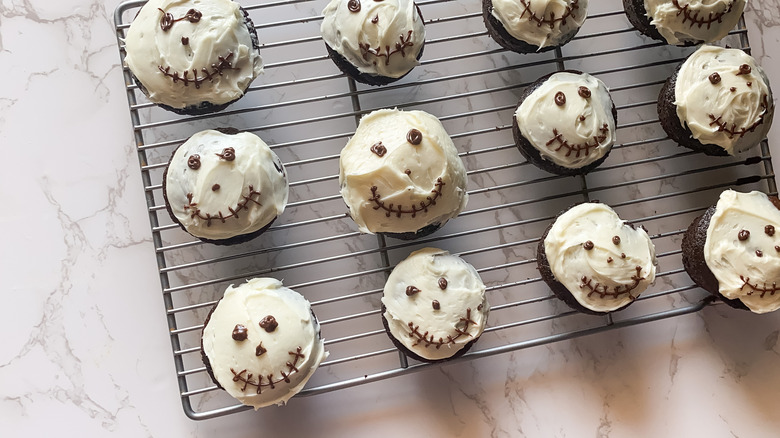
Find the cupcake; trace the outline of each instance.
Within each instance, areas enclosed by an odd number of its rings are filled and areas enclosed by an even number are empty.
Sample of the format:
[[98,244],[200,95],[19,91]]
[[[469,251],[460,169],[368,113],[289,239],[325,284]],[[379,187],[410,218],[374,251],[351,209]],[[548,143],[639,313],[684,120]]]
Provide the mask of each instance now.
[[742,14],[746,4],[746,0],[713,0],[703,1],[689,0],[684,2],[677,0],[623,0],[624,8],[627,17],[633,26],[643,34],[671,45],[686,46],[712,42],[722,39],[736,26]]
[[727,189],[721,194],[717,203],[692,222],[683,237],[682,246],[684,268],[696,284],[733,307],[759,313],[767,313],[780,308],[780,235],[776,235],[776,230],[780,230],[780,200],[757,191],[742,193]]
[[331,0],[323,11],[324,20],[321,25],[321,33],[329,55],[338,68],[350,77],[359,82],[375,86],[389,84],[403,77],[415,66],[422,55],[425,37],[424,23],[419,9],[412,0]]
[[546,171],[561,175],[574,175],[585,174],[601,164],[605,160],[616,140],[616,126],[617,112],[608,90],[602,81],[586,73],[568,70],[544,76],[526,88],[522,93],[513,118],[513,135],[518,149],[529,162]]
[[588,0],[483,0],[482,6],[483,14],[483,20],[490,36],[500,45],[508,50],[520,53],[544,52],[562,46],[570,41],[576,35],[586,18],[587,14]]
[[753,57],[738,49],[728,49],[715,46],[702,46],[682,63],[661,89],[658,100],[658,111],[661,125],[672,140],[683,146],[711,155],[722,156],[739,154],[753,148],[765,138],[773,120],[774,108],[772,93],[767,77]]
[[485,296],[485,286],[476,270],[462,259],[443,250],[432,248],[425,248],[414,252],[394,268],[385,285],[382,300],[384,326],[393,343],[407,355],[418,361],[429,362],[440,362],[461,356],[467,352],[484,331],[490,307]]
[[283,286],[280,281],[269,278],[254,278],[237,287],[229,286],[221,299],[208,315],[203,329],[201,346],[202,358],[208,373],[216,385],[241,402],[256,409],[274,404],[283,405],[293,396],[302,390],[319,365],[327,356],[320,334],[320,326],[307,300],[297,292]]
[[342,195],[351,216],[362,233],[379,233],[406,240],[418,238],[431,234],[464,209],[468,199],[466,188],[466,170],[451,139],[437,118],[425,112],[382,109],[370,113],[362,118],[354,135],[341,152],[339,180]]
[[220,130],[207,130],[196,133],[176,149],[170,160],[163,177],[163,194],[167,209],[173,221],[190,234],[206,242],[225,245],[245,242],[261,234],[284,210],[288,197],[288,184],[284,168],[280,160],[260,138],[253,134],[230,129]]
[[257,36],[252,22],[247,13],[235,2],[228,0],[150,0],[143,6],[129,28],[125,41],[125,63],[130,70],[140,90],[154,103],[161,107],[179,114],[193,115],[210,113],[221,110],[244,95],[251,82],[263,69]]
[[537,253],[537,262],[542,278],[557,297],[576,310],[589,314],[604,314],[625,308],[654,282],[656,271],[655,248],[646,231],[625,222],[607,205],[592,202],[577,205],[561,213],[547,229],[539,243]]

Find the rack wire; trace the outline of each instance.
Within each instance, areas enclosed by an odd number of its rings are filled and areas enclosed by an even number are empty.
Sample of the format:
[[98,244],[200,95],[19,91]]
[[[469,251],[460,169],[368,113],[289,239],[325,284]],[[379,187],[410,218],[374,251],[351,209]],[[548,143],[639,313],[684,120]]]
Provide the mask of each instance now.
[[[492,309],[487,330],[461,362],[694,312],[713,302],[694,285],[682,268],[679,243],[686,226],[728,187],[777,193],[767,142],[740,158],[706,157],[677,146],[664,135],[656,115],[656,97],[663,82],[692,49],[666,46],[640,36],[625,19],[620,0],[591,1],[588,19],[576,38],[564,47],[548,53],[521,55],[503,50],[489,38],[482,22],[480,0],[418,0],[426,22],[425,54],[420,65],[396,84],[379,88],[365,87],[342,75],[329,59],[318,30],[326,0],[240,2],[256,24],[266,69],[242,99],[218,115],[178,117],[148,102],[124,69],[127,97],[147,205],[180,394],[185,414],[194,419],[204,419],[245,410],[210,381],[200,358],[199,342],[202,322],[227,285],[258,276],[275,276],[308,298],[320,320],[329,357],[298,397],[320,394],[419,371],[431,365],[417,363],[397,351],[383,331],[379,307],[384,280],[394,265],[420,246],[437,246],[459,255],[476,267],[485,282]],[[439,117],[452,137],[467,168],[470,200],[467,210],[429,238],[408,242],[361,234],[348,216],[338,191],[338,155],[363,114],[386,107],[425,110]],[[172,151],[190,135],[202,129],[230,126],[259,134],[284,161],[291,183],[288,209],[264,235],[248,243],[223,248],[199,242],[179,229],[168,217],[161,192],[162,173]],[[627,309],[602,318],[578,314],[557,301],[536,272],[535,249],[540,235],[558,212],[575,203],[596,199],[611,205],[623,219],[646,226],[656,246],[659,268],[656,283]],[[522,89],[545,73],[573,68],[594,74],[609,86],[618,111],[618,144],[603,165],[583,178],[551,176],[526,162],[513,145],[510,120]],[[115,20],[120,58],[124,60],[123,36],[144,1],[130,1],[117,6]],[[722,43],[750,51],[743,20]]]

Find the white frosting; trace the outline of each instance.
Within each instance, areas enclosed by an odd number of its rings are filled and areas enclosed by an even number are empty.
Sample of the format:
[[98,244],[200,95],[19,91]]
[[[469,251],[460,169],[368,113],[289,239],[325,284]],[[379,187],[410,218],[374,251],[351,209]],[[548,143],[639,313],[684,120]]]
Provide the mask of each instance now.
[[[780,252],[776,249],[780,243],[780,212],[764,193],[758,192],[742,193],[726,189],[720,196],[715,211],[710,220],[704,247],[704,255],[706,263],[718,281],[720,294],[730,299],[739,299],[754,313],[765,313],[780,309]],[[740,239],[740,233],[743,229],[749,233],[745,240]],[[767,232],[766,226],[772,226],[776,232]]]
[[598,203],[584,203],[572,207],[557,218],[544,241],[544,249],[551,269],[556,280],[564,285],[582,306],[597,312],[607,312],[619,309],[633,301],[654,282],[656,271],[655,248],[646,231],[641,228],[633,228],[622,220],[609,206]]
[[[437,118],[423,111],[405,111],[383,109],[372,112],[361,119],[358,128],[341,153],[339,178],[341,193],[359,230],[364,233],[386,232],[391,233],[413,232],[431,224],[443,224],[460,213],[466,205],[468,199],[465,168],[451,139]],[[421,144],[413,145],[407,140],[408,132],[414,128],[422,134]],[[385,151],[382,157],[372,151],[372,147],[380,142]]]
[[[417,57],[423,46],[425,35],[424,23],[418,13],[415,3],[411,0],[331,0],[323,11],[324,19],[321,25],[321,33],[324,40],[330,47],[345,58],[361,72],[373,75],[395,78],[403,76],[418,64]],[[347,5],[356,3],[359,7],[359,11],[353,13]]]
[[512,37],[541,48],[558,45],[581,27],[587,16],[588,0],[492,0],[493,7],[491,14],[502,24],[504,28]]
[[[468,343],[479,337],[484,330],[490,307],[485,296],[485,286],[476,270],[461,258],[436,248],[425,248],[414,252],[394,268],[385,285],[382,301],[386,309],[384,316],[388,323],[391,334],[407,348],[419,356],[431,360],[446,359],[457,353]],[[418,291],[408,295],[406,290],[414,286]],[[438,302],[439,309],[434,309],[434,301]]]
[[[263,70],[261,57],[253,47],[250,34],[246,27],[245,18],[237,3],[229,0],[150,0],[139,12],[127,32],[125,62],[147,91],[150,101],[179,109],[199,105],[202,101],[217,104],[228,103],[242,96],[252,80]],[[176,20],[186,16],[191,8],[203,14],[196,23],[186,19],[175,21],[168,31],[161,28],[161,20],[164,14],[160,9],[171,15]],[[174,81],[173,75],[178,75],[178,80]],[[197,76],[198,82],[193,81]]]
[[[675,88],[675,103],[680,122],[691,130],[693,137],[702,143],[718,145],[732,155],[743,152],[753,147],[766,137],[771,125],[774,114],[774,107],[772,94],[767,77],[752,57],[738,49],[727,49],[715,46],[702,46],[685,61],[678,73]],[[750,67],[750,73],[739,75],[742,64]],[[709,78],[714,72],[718,74],[720,81],[714,84]]]
[[[224,239],[253,232],[265,226],[283,212],[288,198],[288,184],[281,161],[259,137],[247,132],[230,135],[212,130],[197,132],[176,150],[166,171],[166,195],[168,203],[174,215],[187,231],[197,237],[209,239]],[[235,152],[235,159],[231,161],[221,158],[219,154],[231,146]],[[190,157],[197,156],[201,167],[194,169],[189,166]]]
[[746,0],[644,0],[644,5],[652,24],[669,44],[678,45],[705,43],[713,42],[726,36],[736,25],[746,5]]
[[[613,104],[608,89],[602,81],[586,73],[580,74],[561,72],[552,75],[526,98],[518,107],[515,114],[521,134],[539,151],[542,158],[565,168],[580,168],[596,161],[609,152],[616,139],[615,120],[612,113]],[[565,95],[565,104],[558,105],[555,98],[558,93]],[[590,97],[583,97],[579,91],[580,87],[586,87],[590,92]]]
[[[309,302],[297,292],[283,286],[280,281],[270,278],[254,278],[237,287],[229,286],[223,297],[218,303],[203,331],[202,340],[203,349],[209,360],[213,375],[224,389],[243,404],[258,408],[274,404],[282,405],[301,390],[320,364],[327,356],[320,334],[319,324],[312,314]],[[270,332],[259,324],[269,315],[274,318],[278,326]],[[233,331],[239,323],[246,329],[246,340],[233,339]],[[259,344],[261,353],[257,356]],[[241,377],[234,382],[235,376]]]

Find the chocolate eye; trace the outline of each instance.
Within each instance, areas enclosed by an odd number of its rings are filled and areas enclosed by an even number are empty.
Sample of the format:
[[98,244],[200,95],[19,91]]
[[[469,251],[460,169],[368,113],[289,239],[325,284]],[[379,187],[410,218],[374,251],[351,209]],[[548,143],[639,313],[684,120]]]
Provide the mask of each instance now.
[[556,105],[561,106],[565,105],[566,101],[566,97],[564,93],[560,91],[555,94],[554,100],[556,104]]
[[448,281],[444,278],[443,277],[438,280],[438,285],[440,288],[440,289],[444,290],[446,289],[448,285]]
[[411,285],[407,287],[405,292],[407,296],[412,296],[420,292],[420,291],[421,290],[416,287]]
[[589,240],[584,243],[583,244],[583,248],[588,251],[593,249],[594,247],[594,243],[591,241]]
[[769,236],[773,236],[775,233],[775,227],[772,225],[769,225],[765,226],[765,233]]
[[440,308],[440,304],[437,300],[433,300],[432,302],[432,306],[434,310],[439,310]]
[[218,156],[222,159],[226,160],[227,161],[234,161],[236,157],[235,151],[233,147],[230,147],[223,149],[222,153],[215,154]]
[[752,69],[750,65],[746,64],[742,64],[739,68],[739,73],[738,71],[737,76],[742,75],[750,74],[752,71]]
[[422,142],[423,136],[421,132],[419,130],[415,129],[411,129],[407,134],[407,141],[413,145],[418,145]]
[[197,170],[201,167],[200,156],[197,154],[192,154],[188,159],[188,167],[192,169],[193,170]]
[[618,236],[614,236],[612,239],[612,240],[615,245],[619,245],[621,241],[621,238]]
[[350,12],[356,13],[360,11],[361,9],[361,5],[359,0],[349,0],[347,6]]
[[751,233],[747,230],[742,229],[738,234],[738,239],[741,241],[745,241],[749,238],[750,234]]
[[587,87],[581,86],[578,89],[578,94],[583,98],[587,99],[591,97],[591,92]]
[[232,332],[232,338],[237,341],[242,341],[246,340],[248,336],[248,332],[246,327],[244,325],[240,324],[236,324]]
[[278,326],[278,323],[275,318],[271,315],[267,315],[259,322],[259,326],[269,333],[275,331]]
[[375,154],[380,157],[383,157],[387,151],[386,147],[383,145],[381,141],[380,141],[371,146],[370,150]]
[[709,76],[709,80],[713,85],[717,84],[721,82],[721,76],[716,72],[715,72],[710,75]]

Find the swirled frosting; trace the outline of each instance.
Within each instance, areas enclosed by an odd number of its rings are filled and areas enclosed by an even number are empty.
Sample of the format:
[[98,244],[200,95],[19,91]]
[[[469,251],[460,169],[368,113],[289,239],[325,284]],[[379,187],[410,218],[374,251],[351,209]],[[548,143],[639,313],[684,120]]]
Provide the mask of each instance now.
[[511,36],[517,39],[541,48],[558,45],[581,27],[587,16],[588,0],[492,0],[493,9],[491,13]]
[[165,174],[165,196],[170,210],[180,224],[191,234],[197,237],[215,240],[224,239],[257,231],[268,224],[284,211],[288,196],[288,185],[282,162],[257,135],[246,132],[229,135],[212,129],[196,133],[175,150]]
[[738,49],[729,49],[705,45],[692,54],[682,65],[677,75],[675,87],[675,104],[677,108],[677,114],[682,124],[690,129],[694,138],[703,144],[713,144],[721,147],[732,155],[743,152],[753,147],[766,137],[774,117],[774,107],[772,94],[768,79],[764,72],[751,56]]
[[386,309],[384,315],[392,336],[408,349],[419,356],[429,360],[439,360],[451,357],[467,344],[480,336],[484,330],[490,307],[485,296],[485,286],[476,270],[462,259],[443,250],[434,248],[425,248],[414,252],[394,268],[385,285],[382,301]]
[[742,193],[727,189],[721,194],[709,223],[704,249],[705,261],[719,283],[719,293],[729,299],[738,299],[755,313],[765,313],[780,309],[780,235],[775,234],[780,231],[780,211],[765,194],[757,191]]
[[237,3],[227,0],[150,0],[140,11],[132,23],[125,38],[126,50],[125,63],[142,84],[152,102],[162,104],[179,109],[198,105],[202,103],[225,104],[241,97],[251,82],[263,69],[262,59],[253,45],[244,14]]
[[430,114],[420,111],[402,111],[395,109],[382,109],[370,113],[362,118],[354,135],[341,152],[339,181],[343,198],[349,208],[350,214],[362,233],[404,233],[417,231],[428,225],[443,224],[460,213],[466,205],[468,198],[466,190],[466,171],[455,146],[439,120]]
[[669,44],[678,45],[705,43],[713,42],[726,36],[730,30],[735,27],[746,5],[746,0],[644,0],[645,9],[652,24]]
[[537,88],[518,106],[515,115],[521,133],[539,152],[542,158],[565,168],[580,168],[601,159],[611,148],[616,141],[616,123],[612,113],[613,104],[608,89],[602,81],[586,73],[579,74],[566,72],[560,72],[552,75]]
[[598,203],[584,203],[572,207],[557,218],[544,241],[544,249],[552,272],[556,280],[565,286],[582,306],[597,312],[607,312],[619,309],[632,302],[654,282],[656,271],[655,248],[646,231],[626,224],[609,206]]
[[230,285],[208,319],[202,334],[202,348],[207,357],[213,376],[229,394],[244,404],[258,408],[274,404],[282,405],[301,390],[320,364],[328,355],[320,335],[320,327],[311,310],[309,302],[300,294],[282,285],[280,281],[270,278],[254,278],[237,287]]
[[324,40],[329,46],[363,73],[384,77],[399,78],[407,73],[418,64],[417,57],[423,45],[425,37],[424,25],[413,0],[331,0],[323,11],[324,19],[321,25],[321,33]]

